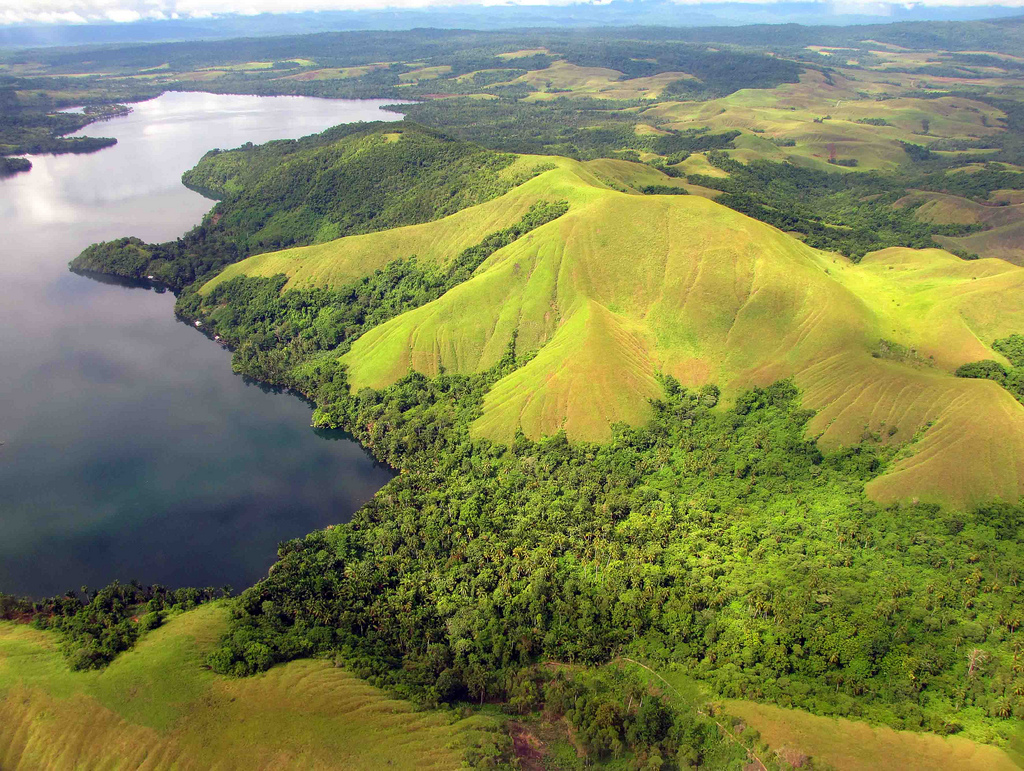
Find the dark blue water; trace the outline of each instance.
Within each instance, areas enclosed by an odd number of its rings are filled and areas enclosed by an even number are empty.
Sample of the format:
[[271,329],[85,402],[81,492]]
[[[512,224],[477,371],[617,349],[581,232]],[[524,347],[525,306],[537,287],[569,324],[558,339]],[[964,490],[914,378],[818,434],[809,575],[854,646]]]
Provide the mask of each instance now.
[[129,234],[156,242],[176,237],[198,222],[212,203],[180,185],[180,175],[210,149],[310,134],[342,122],[400,118],[381,110],[379,102],[182,94],[169,94],[136,106],[133,115],[88,127],[84,134],[118,137],[118,146],[87,156],[32,157],[33,171],[0,182],[0,462],[0,592],[41,596],[118,579],[172,585],[246,587],[266,573],[279,542],[348,519],[391,475],[345,435],[317,433],[310,428],[310,407],[294,396],[267,392],[230,372],[230,353],[172,315],[174,296],[70,274],[66,263],[90,243]]

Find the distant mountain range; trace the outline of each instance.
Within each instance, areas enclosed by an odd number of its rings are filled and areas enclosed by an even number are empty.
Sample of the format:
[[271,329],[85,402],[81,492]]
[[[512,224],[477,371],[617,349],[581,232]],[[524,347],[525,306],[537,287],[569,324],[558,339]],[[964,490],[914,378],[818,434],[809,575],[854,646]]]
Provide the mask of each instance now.
[[606,4],[579,3],[557,6],[484,5],[440,6],[418,9],[392,9],[265,14],[250,16],[233,14],[203,19],[145,20],[129,23],[98,22],[85,24],[16,24],[0,26],[0,47],[10,48],[142,42],[205,40],[299,34],[347,30],[400,30],[418,28],[447,28],[483,30],[532,27],[570,27],[646,25],[692,27],[696,26],[793,23],[840,26],[905,21],[962,21],[1019,16],[1022,8],[994,5],[968,7],[886,3],[844,4],[827,2],[717,3],[686,5],[664,0],[615,0]]

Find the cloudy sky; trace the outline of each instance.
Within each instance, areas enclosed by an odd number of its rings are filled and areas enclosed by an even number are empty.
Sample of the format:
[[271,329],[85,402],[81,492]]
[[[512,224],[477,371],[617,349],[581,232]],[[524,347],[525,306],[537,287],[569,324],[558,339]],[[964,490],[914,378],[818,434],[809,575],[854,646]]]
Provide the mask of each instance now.
[[[511,5],[513,0],[283,0],[180,0],[0,0],[0,24],[27,22],[83,23],[97,21],[130,22],[142,19],[172,19],[205,18],[227,14],[246,14],[338,10],[358,10],[392,8],[419,8],[432,6],[483,5]],[[579,0],[514,0],[514,4],[527,5],[565,5]]]
[[[431,6],[484,5],[509,5],[511,0],[283,0],[173,0],[0,0],[0,24],[27,22],[83,23],[96,21],[131,22],[143,19],[172,19],[205,18],[227,14],[246,14],[338,10],[358,10],[392,8],[419,8]],[[532,5],[559,5],[571,3],[578,0],[515,0],[515,4]]]
[[[0,24],[32,22],[66,23],[107,22],[131,22],[143,19],[171,19],[208,18],[219,15],[335,10],[357,10],[391,8],[420,8],[429,6],[484,5],[556,5],[568,4],[577,0],[284,0],[162,0],[0,0]],[[908,6],[1001,6],[1024,7],[1024,0],[917,0]],[[843,0],[842,4],[848,13],[859,5],[876,13],[880,4],[875,0]],[[769,2],[773,0],[728,0],[732,2]],[[674,0],[675,2],[699,4],[702,0]],[[829,0],[822,0],[823,7],[835,4]]]

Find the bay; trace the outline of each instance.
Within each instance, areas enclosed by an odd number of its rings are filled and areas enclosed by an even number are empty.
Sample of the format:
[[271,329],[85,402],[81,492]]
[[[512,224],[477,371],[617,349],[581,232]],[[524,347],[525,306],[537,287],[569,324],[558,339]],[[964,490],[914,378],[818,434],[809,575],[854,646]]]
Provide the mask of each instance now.
[[90,155],[32,156],[33,170],[0,181],[0,472],[0,592],[40,596],[132,578],[147,584],[246,587],[266,573],[279,542],[346,519],[392,476],[390,472],[341,432],[313,432],[309,406],[294,396],[269,392],[231,373],[229,352],[173,316],[173,295],[70,274],[66,264],[90,243],[131,234],[151,242],[176,238],[198,222],[213,203],[181,185],[180,176],[208,150],[308,135],[347,121],[401,119],[378,101],[172,93],[134,106],[133,114],[89,126],[80,134],[117,137],[118,145]]

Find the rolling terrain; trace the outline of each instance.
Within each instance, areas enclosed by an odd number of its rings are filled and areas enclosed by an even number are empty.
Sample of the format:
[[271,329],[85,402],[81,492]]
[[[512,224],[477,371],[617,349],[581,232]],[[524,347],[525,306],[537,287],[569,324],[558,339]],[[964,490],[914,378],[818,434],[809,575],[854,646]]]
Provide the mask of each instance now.
[[208,606],[176,617],[102,672],[69,672],[55,645],[55,635],[0,621],[0,766],[5,769],[152,768],[369,768],[448,769],[459,765],[465,749],[495,727],[483,716],[455,722],[443,713],[416,711],[410,703],[390,698],[363,681],[325,661],[300,661],[253,679],[231,680],[216,676],[203,666],[203,659],[226,628],[228,612],[224,606]]
[[700,126],[745,130],[733,157],[746,162],[756,159],[791,161],[802,166],[840,171],[845,168],[827,162],[833,153],[837,159],[855,159],[857,171],[893,169],[906,160],[901,142],[927,145],[941,139],[963,138],[976,140],[997,135],[1002,131],[999,121],[1002,112],[985,103],[957,94],[927,99],[911,95],[915,90],[869,72],[841,70],[835,73],[805,70],[796,84],[783,84],[772,89],[743,89],[722,98],[702,102],[674,102],[668,99],[644,112],[668,129],[683,130]]
[[962,250],[985,257],[996,257],[1019,265],[1024,264],[1024,204],[1011,202],[1016,200],[1012,190],[1005,194],[996,191],[991,195],[994,200],[983,202],[941,193],[920,192],[912,194],[898,201],[896,205],[917,205],[915,216],[924,221],[942,224],[959,224],[978,225],[985,229],[962,237],[950,237],[940,236],[936,239],[946,248]]
[[[492,743],[499,721],[485,714],[459,720],[448,713],[414,709],[410,703],[391,697],[326,661],[298,660],[251,679],[230,679],[211,674],[202,661],[226,627],[226,608],[221,604],[197,609],[175,617],[104,671],[69,673],[51,634],[18,624],[0,622],[0,763],[4,769],[153,768],[334,768],[447,769],[461,766],[466,748]],[[875,767],[879,746],[901,768],[916,770],[950,762],[967,771],[1018,768],[1006,752],[961,738],[948,739],[877,728],[853,720],[833,721],[804,713],[734,699],[717,706],[720,720],[733,716],[737,736],[747,724],[762,733],[761,752],[783,769],[802,758],[853,771]],[[547,767],[556,768],[579,752],[562,723],[532,723],[534,750],[519,753],[524,758],[542,758]],[[673,701],[680,678],[667,672],[668,695]],[[694,710],[692,702],[680,700],[681,709]]]
[[[234,601],[175,617],[101,672],[67,673],[51,636],[23,626],[0,625],[0,727],[0,765],[102,766],[113,748],[135,765],[174,765],[202,752],[235,766],[447,767],[491,740],[492,721],[413,709],[328,663],[340,651],[371,681],[427,703],[502,704],[520,752],[531,720],[560,738],[558,763],[662,766],[659,753],[705,768],[733,753],[756,769],[827,763],[840,768],[1012,768],[1024,704],[1019,575],[1024,484],[1024,405],[997,381],[955,376],[964,363],[1006,363],[1004,339],[1024,332],[1020,21],[889,33],[885,28],[834,30],[711,31],[741,44],[693,45],[680,31],[631,30],[650,39],[580,40],[558,34],[411,33],[104,50],[85,62],[76,52],[30,53],[0,63],[0,75],[24,86],[12,99],[27,110],[174,88],[416,99],[404,123],[340,128],[301,141],[210,152],[184,181],[219,202],[201,226],[177,241],[151,246],[132,238],[91,247],[72,266],[158,280],[181,290],[177,312],[235,349],[235,371],[303,393],[317,403],[314,425],[345,429],[400,474],[349,522],[283,544],[272,572]],[[724,702],[674,701],[656,682],[646,691],[612,671],[628,653]]]
[[881,501],[916,498],[967,506],[995,498],[1016,502],[1024,488],[1024,410],[1008,392],[991,383],[953,377],[959,365],[986,358],[1003,360],[990,343],[1024,328],[1024,270],[1000,260],[963,261],[941,250],[889,249],[870,255],[859,264],[809,247],[785,233],[698,196],[638,195],[624,185],[631,167],[641,176],[659,172],[625,162],[521,158],[519,164],[546,162],[555,166],[501,197],[434,222],[253,257],[229,267],[202,290],[240,275],[288,275],[286,287],[339,286],[403,256],[440,266],[452,260],[461,248],[516,220],[535,201],[567,200],[569,212],[496,252],[466,281],[437,299],[370,330],[344,356],[352,389],[386,387],[412,370],[427,374],[480,372],[495,365],[513,340],[518,353],[537,351],[536,358],[492,386],[472,433],[507,442],[520,430],[533,439],[564,429],[571,439],[607,440],[616,421],[640,424],[650,415],[647,400],[659,396],[658,373],[673,375],[685,385],[719,384],[728,399],[749,387],[791,377],[804,393],[804,404],[818,413],[808,428],[826,448],[854,444],[872,436],[883,442],[913,442],[906,455],[868,488]]
[[727,710],[758,730],[771,746],[779,748],[780,754],[798,762],[801,757],[812,756],[818,761],[846,771],[877,771],[881,769],[920,769],[955,768],[960,770],[1013,771],[1020,768],[1018,759],[1006,752],[956,737],[941,738],[933,736],[903,732],[842,719],[829,719],[763,704],[733,701],[725,704]]
[[425,127],[403,123],[358,123],[339,126],[299,140],[283,140],[257,146],[247,145],[229,152],[211,151],[192,169],[183,175],[183,183],[219,202],[199,226],[178,241],[148,245],[133,237],[91,246],[70,263],[73,270],[109,272],[137,280],[148,276],[179,288],[246,255],[295,245],[328,241],[346,235],[372,232],[435,219],[502,194],[536,172],[531,166],[516,162],[515,155],[490,151],[468,143],[456,141]]

